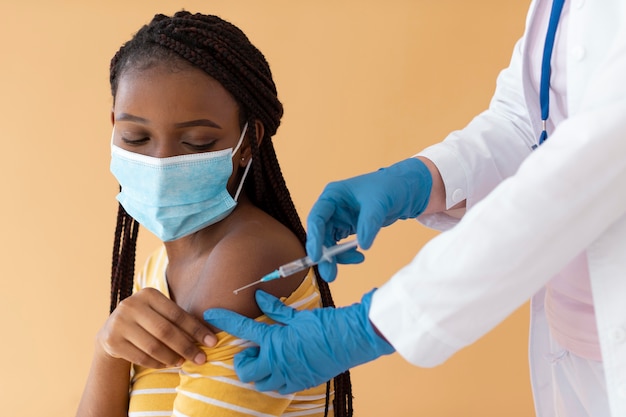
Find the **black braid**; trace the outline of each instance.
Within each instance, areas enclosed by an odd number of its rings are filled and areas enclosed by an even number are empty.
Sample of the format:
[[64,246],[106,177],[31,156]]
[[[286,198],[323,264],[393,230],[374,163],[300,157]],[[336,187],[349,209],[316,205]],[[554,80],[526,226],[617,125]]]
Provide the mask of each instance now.
[[[126,69],[143,69],[159,64],[179,65],[184,62],[200,68],[217,81],[233,96],[239,105],[241,114],[241,126],[248,122],[247,138],[256,138],[255,121],[260,121],[264,128],[264,136],[259,147],[255,140],[249,140],[253,159],[251,176],[245,181],[244,189],[253,203],[286,226],[297,236],[303,246],[306,241],[306,233],[293,203],[280,168],[271,139],[278,129],[283,112],[269,66],[263,54],[252,44],[241,30],[216,16],[197,14],[181,11],[170,17],[160,14],[156,15],[150,23],[141,28],[131,40],[122,46],[111,61],[110,81],[113,98],[115,97],[120,77]],[[112,271],[111,311],[125,298],[132,293],[138,223],[119,206],[115,235]],[[349,371],[334,377],[335,398],[333,403],[334,415],[338,417],[352,417],[352,392]],[[323,306],[334,307],[334,302],[328,285],[314,268]],[[326,416],[329,408],[330,380],[327,384]]]
[[121,205],[119,205],[115,235],[112,261],[111,296],[110,312],[113,312],[119,302],[131,295],[133,286],[133,280],[135,265],[135,250],[139,227],[139,223],[127,214]]

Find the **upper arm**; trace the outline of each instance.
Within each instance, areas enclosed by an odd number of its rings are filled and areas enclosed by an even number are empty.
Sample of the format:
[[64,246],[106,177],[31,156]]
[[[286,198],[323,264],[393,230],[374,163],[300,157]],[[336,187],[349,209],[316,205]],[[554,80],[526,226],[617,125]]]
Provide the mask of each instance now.
[[294,235],[281,229],[261,227],[246,233],[235,233],[219,242],[207,260],[191,309],[193,314],[201,318],[204,311],[210,308],[225,308],[252,318],[258,317],[262,314],[257,305],[254,296],[255,290],[262,289],[278,297],[288,297],[300,284],[306,275],[306,271],[287,277],[259,284],[234,295],[234,290],[258,280],[283,264],[306,255],[303,246]]

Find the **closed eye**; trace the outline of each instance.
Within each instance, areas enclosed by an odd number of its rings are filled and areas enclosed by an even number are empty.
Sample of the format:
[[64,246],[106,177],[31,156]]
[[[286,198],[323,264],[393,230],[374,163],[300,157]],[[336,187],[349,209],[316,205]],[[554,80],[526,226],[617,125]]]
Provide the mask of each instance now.
[[130,139],[123,137],[122,136],[122,141],[126,144],[130,146],[138,146],[146,143],[149,141],[149,137],[145,137],[137,139]]
[[196,144],[188,142],[184,142],[182,143],[190,149],[197,152],[205,152],[211,150],[214,146],[216,141],[214,139],[213,141],[206,143],[200,144]]

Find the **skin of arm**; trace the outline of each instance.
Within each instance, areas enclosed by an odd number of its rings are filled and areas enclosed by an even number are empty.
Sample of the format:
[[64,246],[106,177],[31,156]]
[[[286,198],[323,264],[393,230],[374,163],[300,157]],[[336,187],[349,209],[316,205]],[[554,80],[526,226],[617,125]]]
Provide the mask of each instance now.
[[117,359],[112,357],[102,350],[102,345],[100,341],[101,333],[99,333],[95,349],[94,357],[87,380],[85,389],[77,410],[76,417],[97,417],[101,416],[114,417],[124,417],[128,416],[128,404],[129,398],[128,385],[119,383],[115,384],[102,384],[101,381],[119,381],[128,380],[130,372],[130,363],[122,359]]
[[[424,163],[430,172],[432,177],[432,188],[428,204],[423,214],[430,214],[446,210],[445,205],[446,198],[444,182],[438,169],[432,161],[422,156],[418,156],[417,158]],[[454,208],[459,208],[465,206],[465,201],[464,201],[457,204]]]
[[[200,320],[205,310],[218,307],[234,311],[251,318],[256,318],[262,314],[257,305],[254,297],[255,289],[261,289],[278,297],[289,296],[301,283],[307,272],[307,270],[292,276],[270,281],[234,294],[234,290],[257,280],[287,262],[305,256],[304,248],[294,234],[276,220],[252,205],[244,199],[233,214],[218,225],[228,231],[206,258],[197,284],[190,296],[184,296],[182,290],[175,302]],[[220,330],[212,328],[213,332]]]

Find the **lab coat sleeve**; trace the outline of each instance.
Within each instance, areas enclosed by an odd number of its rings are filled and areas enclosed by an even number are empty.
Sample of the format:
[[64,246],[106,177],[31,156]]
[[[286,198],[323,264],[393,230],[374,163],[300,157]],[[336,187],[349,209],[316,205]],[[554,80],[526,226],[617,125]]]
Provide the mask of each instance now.
[[[548,141],[526,158],[514,174],[495,164],[489,172],[506,178],[468,211],[456,226],[431,240],[408,265],[399,271],[374,294],[369,318],[402,356],[417,366],[436,366],[458,350],[472,343],[489,331],[527,300],[570,260],[626,215],[626,82],[626,25],[621,25],[612,45],[588,83],[577,111],[555,129]],[[485,178],[480,190],[469,189],[469,199],[485,192],[490,186]],[[457,135],[487,131],[471,127]],[[523,139],[515,148],[522,156]],[[626,21],[622,10],[621,22]]]
[[[495,92],[488,109],[477,116],[462,130],[453,132],[440,143],[427,148],[418,154],[429,159],[438,167],[443,179],[446,192],[446,209],[464,200],[468,209],[487,195],[504,179],[514,174],[521,163],[529,154],[536,139],[525,104],[522,80],[522,58],[523,38],[516,43],[510,65],[498,75]],[[450,215],[450,212],[421,215],[418,220],[427,226],[440,230],[446,230],[457,223],[459,215]]]

